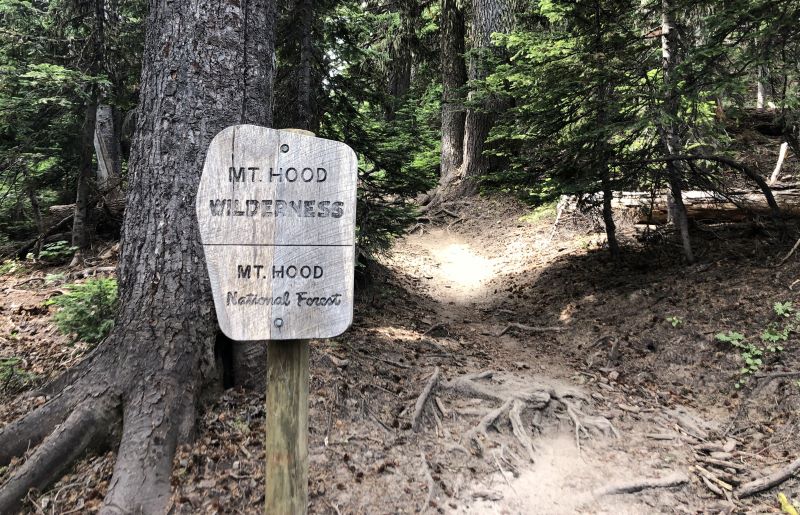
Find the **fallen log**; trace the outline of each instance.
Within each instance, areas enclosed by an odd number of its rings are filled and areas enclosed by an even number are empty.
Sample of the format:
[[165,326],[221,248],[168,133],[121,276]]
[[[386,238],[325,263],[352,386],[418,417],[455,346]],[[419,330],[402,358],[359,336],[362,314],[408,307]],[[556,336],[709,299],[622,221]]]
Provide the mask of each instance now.
[[[725,195],[703,191],[683,191],[683,200],[689,219],[734,222],[747,220],[754,215],[772,216],[772,211],[761,190],[733,191]],[[641,191],[622,191],[613,193],[612,207],[615,217],[631,221],[637,224],[665,224],[668,219],[668,196],[666,191],[658,191],[654,196],[651,192]],[[800,183],[773,187],[772,193],[777,204],[784,216],[800,216]],[[582,196],[562,196],[560,203],[564,213],[572,213],[585,212],[590,206],[600,206],[602,202],[602,193],[595,193]]]

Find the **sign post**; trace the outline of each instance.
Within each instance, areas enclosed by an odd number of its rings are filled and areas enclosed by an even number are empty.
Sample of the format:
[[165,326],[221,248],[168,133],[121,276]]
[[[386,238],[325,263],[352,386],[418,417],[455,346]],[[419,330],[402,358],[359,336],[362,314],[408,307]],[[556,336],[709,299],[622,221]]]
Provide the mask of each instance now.
[[357,163],[355,152],[343,143],[314,137],[305,131],[277,130],[250,125],[235,125],[220,132],[210,143],[196,200],[196,211],[220,329],[231,339],[241,341],[267,340],[266,470],[265,512],[271,515],[306,513],[308,472],[308,338],[331,338],[343,333],[352,321]]

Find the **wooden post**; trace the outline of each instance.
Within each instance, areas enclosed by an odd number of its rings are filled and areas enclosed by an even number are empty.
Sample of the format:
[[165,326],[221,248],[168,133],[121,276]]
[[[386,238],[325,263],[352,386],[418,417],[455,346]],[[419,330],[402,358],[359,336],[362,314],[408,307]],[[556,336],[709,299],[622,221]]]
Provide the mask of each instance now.
[[297,515],[306,513],[308,498],[308,398],[309,376],[309,340],[269,340],[267,355],[266,434],[265,515]]

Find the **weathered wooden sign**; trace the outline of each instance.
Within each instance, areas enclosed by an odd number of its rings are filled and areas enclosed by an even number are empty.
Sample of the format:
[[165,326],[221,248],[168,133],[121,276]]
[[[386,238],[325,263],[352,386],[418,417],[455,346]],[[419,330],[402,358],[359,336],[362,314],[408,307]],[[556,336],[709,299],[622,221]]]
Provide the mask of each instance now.
[[250,125],[235,125],[222,130],[212,141],[209,147],[196,200],[196,210],[219,323],[223,332],[233,340],[274,340],[334,337],[342,333],[352,322],[357,160],[352,149],[343,143],[291,132]]

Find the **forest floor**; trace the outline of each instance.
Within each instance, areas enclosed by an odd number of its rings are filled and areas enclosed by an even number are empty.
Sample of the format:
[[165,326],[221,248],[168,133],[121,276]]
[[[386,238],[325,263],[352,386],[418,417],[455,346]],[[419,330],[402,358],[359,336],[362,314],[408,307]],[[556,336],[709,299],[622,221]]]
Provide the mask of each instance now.
[[[800,481],[792,479],[759,495],[740,500],[730,493],[739,485],[785,466],[799,457],[796,443],[800,424],[800,387],[792,377],[752,378],[739,389],[741,351],[714,338],[719,332],[738,331],[758,346],[762,332],[779,321],[772,304],[797,301],[800,255],[778,264],[793,242],[760,225],[699,226],[694,235],[699,263],[685,266],[669,232],[640,237],[632,227],[622,228],[624,256],[620,264],[609,261],[602,234],[584,221],[565,220],[553,231],[553,216],[528,216],[522,205],[483,198],[450,206],[397,242],[392,252],[370,267],[371,282],[360,285],[354,325],[343,336],[312,344],[309,436],[311,513],[460,513],[483,514],[780,512],[777,492],[800,500]],[[197,441],[181,448],[174,462],[172,513],[259,513],[263,510],[264,395],[230,388],[202,413]],[[74,363],[88,348],[57,334],[46,299],[61,292],[70,271],[24,268],[0,277],[0,360],[17,357],[16,370],[34,375],[19,397],[0,398],[0,426],[44,400],[23,392]],[[88,456],[49,491],[29,495],[25,509],[32,513],[73,513],[97,511],[111,477],[114,452]],[[759,374],[800,371],[800,345],[792,332],[782,352],[767,353]],[[676,484],[614,494],[608,489],[662,478]],[[114,263],[111,251],[97,267]]]

